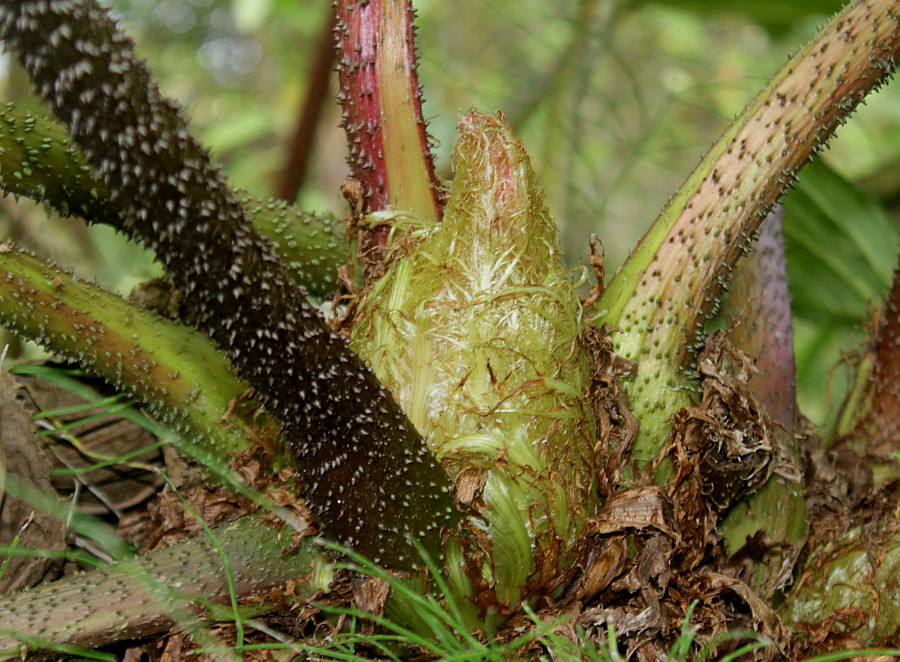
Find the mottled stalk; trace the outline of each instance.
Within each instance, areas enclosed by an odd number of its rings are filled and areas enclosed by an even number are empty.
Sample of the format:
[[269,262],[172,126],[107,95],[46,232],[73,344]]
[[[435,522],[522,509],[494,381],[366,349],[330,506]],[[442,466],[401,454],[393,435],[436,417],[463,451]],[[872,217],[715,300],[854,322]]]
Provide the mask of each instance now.
[[235,597],[243,604],[256,605],[257,611],[264,610],[268,591],[295,579],[290,599],[301,600],[315,592],[310,574],[320,555],[310,537],[295,548],[291,546],[291,532],[265,521],[263,517],[252,515],[212,529],[218,549],[208,535],[201,535],[131,560],[108,566],[0,599],[0,659],[36,658],[48,655],[47,647],[71,646],[97,648],[119,641],[136,638],[164,631],[177,624],[185,625],[208,614],[205,604],[216,603],[226,609],[230,599],[226,560],[231,572]]
[[[51,120],[17,110],[13,104],[6,104],[0,111],[0,188],[5,192],[39,201],[62,216],[77,215],[92,223],[103,223],[118,228],[125,227],[125,212],[122,206],[112,200],[106,184],[92,173],[80,151],[73,146],[64,128]],[[275,250],[294,280],[314,296],[328,296],[335,290],[337,269],[346,261],[349,246],[332,217],[303,212],[280,201],[260,199],[236,192],[257,231],[272,242]]]
[[[751,238],[769,210],[800,169],[866,95],[892,76],[900,43],[900,6],[896,0],[865,0],[851,4],[833,18],[808,45],[794,56],[725,132],[659,217],[607,289],[598,306],[607,311],[599,320],[616,328],[613,338],[617,351],[638,363],[638,374],[629,386],[630,403],[642,426],[633,453],[641,465],[652,459],[669,434],[671,415],[690,402],[692,348],[708,315],[716,308],[722,286],[739,255],[750,247]],[[664,468],[656,479],[664,481],[670,472]]]
[[[337,0],[338,69],[340,80],[340,99],[343,109],[343,126],[348,137],[350,174],[360,183],[365,213],[391,209],[407,211],[419,217],[435,221],[441,218],[438,183],[435,174],[429,138],[422,112],[422,95],[417,75],[413,20],[414,14],[410,0]],[[386,225],[366,229],[360,249],[365,253],[384,244],[389,230]]]
[[415,536],[434,556],[440,553],[441,530],[455,521],[450,481],[394,400],[342,338],[334,334],[293,281],[269,244],[250,226],[247,213],[210,162],[207,152],[191,137],[179,108],[162,96],[143,62],[134,55],[133,44],[94,0],[53,3],[37,0],[11,0],[0,5],[0,36],[32,78],[33,86],[64,123],[97,175],[107,185],[113,200],[125,210],[124,231],[152,249],[196,312],[197,322],[226,354],[238,374],[254,388],[264,406],[281,420],[288,447],[325,534],[389,567],[409,567],[418,556],[406,537]]
[[[773,432],[785,462],[795,462],[793,479],[778,473],[773,474],[761,489],[732,507],[720,524],[727,550],[733,554],[759,531],[764,531],[773,542],[786,542],[794,547],[791,557],[794,561],[806,534],[806,508],[799,470],[796,466],[798,455],[794,434],[797,415],[792,321],[782,227],[782,209],[779,204],[762,224],[759,236],[750,254],[738,262],[723,308],[725,321],[732,329],[728,338],[734,345],[756,360],[757,373],[749,380],[750,390],[776,425]],[[755,568],[762,577],[770,567],[777,576],[782,569],[768,560]]]
[[793,434],[797,415],[792,316],[782,226],[782,208],[779,204],[762,224],[758,236],[749,254],[737,262],[733,278],[723,304],[723,316],[730,329],[729,338],[734,345],[755,359],[756,374],[750,379],[749,385],[754,395],[765,408],[768,415],[789,435]]
[[235,377],[223,355],[215,349],[205,335],[142,309],[97,286],[80,280],[6,244],[0,244],[0,322],[12,331],[37,342],[50,351],[76,362],[86,370],[146,403],[153,413],[188,439],[220,457],[239,452],[249,446],[253,438],[246,422],[229,412],[235,408],[230,404],[249,387]]

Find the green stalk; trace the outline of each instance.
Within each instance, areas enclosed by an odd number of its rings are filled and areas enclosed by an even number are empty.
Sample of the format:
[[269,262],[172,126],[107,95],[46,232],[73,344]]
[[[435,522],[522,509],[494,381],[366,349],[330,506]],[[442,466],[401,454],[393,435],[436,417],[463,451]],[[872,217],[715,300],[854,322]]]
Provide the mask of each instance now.
[[254,438],[249,423],[232,412],[232,403],[249,387],[235,377],[223,355],[215,349],[204,335],[131,304],[95,285],[84,282],[6,244],[0,244],[0,321],[11,330],[41,344],[50,351],[77,362],[86,370],[146,403],[157,416],[189,440],[222,458],[247,448]]
[[[628,390],[633,411],[642,425],[632,453],[640,467],[652,460],[670,433],[670,416],[691,402],[691,351],[706,318],[715,309],[722,286],[738,256],[748,249],[753,236],[766,214],[803,165],[820,148],[869,91],[876,89],[892,75],[900,45],[900,20],[896,0],[860,0],[836,15],[807,46],[791,59],[721,137],[652,226],[622,269],[617,273],[598,304],[604,313],[597,322],[611,324],[616,330],[613,336],[616,351],[639,364],[637,374]],[[662,484],[671,474],[671,465],[664,463],[655,479]]]
[[290,531],[266,521],[264,516],[252,515],[211,529],[210,534],[186,540],[136,558],[11,595],[0,600],[0,659],[35,659],[69,647],[97,648],[119,641],[141,637],[167,630],[177,623],[190,626],[192,621],[209,616],[209,605],[229,605],[231,586],[236,598],[258,614],[274,606],[265,602],[269,590],[296,579],[291,593],[281,595],[292,600],[304,600],[316,591],[313,570],[322,558],[311,536],[294,547]]
[[[111,199],[107,186],[91,172],[81,152],[73,145],[64,128],[51,120],[19,111],[11,102],[0,108],[0,186],[5,192],[39,201],[62,216],[77,215],[92,223],[103,223],[120,229],[124,227],[125,211]],[[346,260],[349,248],[333,217],[306,213],[275,199],[267,200],[239,194],[258,232],[269,239],[295,281],[306,288],[312,296],[324,297],[332,293],[336,286],[337,270]]]

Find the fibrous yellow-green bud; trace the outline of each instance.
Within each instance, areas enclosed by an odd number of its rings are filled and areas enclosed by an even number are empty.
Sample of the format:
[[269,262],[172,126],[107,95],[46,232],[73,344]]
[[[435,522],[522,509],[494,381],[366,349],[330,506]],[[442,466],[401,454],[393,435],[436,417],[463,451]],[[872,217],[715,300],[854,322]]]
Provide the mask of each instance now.
[[528,155],[501,118],[472,114],[463,117],[455,155],[455,174],[442,224],[397,220],[390,246],[401,254],[360,303],[352,328],[354,346],[398,399],[408,416],[455,481],[458,500],[472,507],[476,538],[486,560],[480,571],[499,604],[513,606],[534,590],[547,588],[572,559],[572,549],[587,517],[593,514],[595,426],[586,396],[590,373],[589,358],[579,338],[580,308],[569,274],[562,261],[556,226],[547,213]]

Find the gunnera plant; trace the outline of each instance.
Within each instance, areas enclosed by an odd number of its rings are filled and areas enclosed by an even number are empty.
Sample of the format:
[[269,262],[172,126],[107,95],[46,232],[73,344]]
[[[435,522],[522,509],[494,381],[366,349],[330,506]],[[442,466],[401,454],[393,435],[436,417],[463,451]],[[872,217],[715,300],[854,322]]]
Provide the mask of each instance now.
[[562,568],[571,568],[577,557],[577,541],[588,519],[596,514],[596,427],[589,398],[592,371],[589,350],[580,337],[582,316],[569,272],[563,263],[556,228],[546,209],[529,158],[501,118],[470,114],[463,117],[455,154],[455,174],[440,223],[400,217],[394,222],[385,248],[393,264],[357,304],[352,327],[353,347],[397,397],[414,426],[454,480],[457,501],[479,514],[470,517],[471,535],[447,541],[448,571],[456,589],[474,601],[478,585],[481,601],[492,593],[499,609],[513,610],[527,593],[559,584]]
[[[770,644],[741,650],[765,660],[841,644],[890,645],[898,638],[897,437],[897,286],[873,322],[870,345],[834,435],[797,443],[802,429],[794,405],[790,313],[776,202],[806,164],[868,93],[892,76],[900,43],[898,0],[858,0],[841,11],[779,71],[706,155],[613,278],[580,303],[529,157],[502,116],[467,112],[459,124],[452,181],[445,190],[436,177],[421,108],[411,3],[387,0],[337,1],[338,69],[352,180],[345,189],[352,208],[345,236],[328,219],[234,192],[189,131],[181,110],[161,94],[130,40],[95,0],[5,0],[0,3],[0,37],[60,125],[7,106],[0,117],[0,183],[4,190],[118,229],[155,253],[184,303],[168,320],[55,268],[5,242],[0,249],[0,320],[139,400],[176,433],[171,442],[208,466],[207,482],[236,494],[229,520],[190,539],[131,558],[94,520],[76,519],[83,535],[106,541],[120,562],[0,600],[0,656],[19,657],[94,648],[183,627],[200,647],[217,642],[197,621],[234,620],[229,650],[240,655],[250,626],[291,651],[325,655],[308,629],[330,613],[309,596],[340,606],[352,598],[369,620],[362,650],[333,655],[484,657],[489,637],[508,655],[540,656],[547,622],[573,642],[599,642],[643,659],[662,659],[690,617],[700,632],[695,645],[727,654],[738,646],[723,630],[753,628]],[[41,475],[31,481],[8,471],[3,488],[13,498],[53,515],[66,512]],[[339,281],[349,304],[338,322],[328,322],[307,296],[329,296]],[[752,319],[740,329],[704,331],[721,305]],[[858,491],[835,468],[850,456],[866,490]],[[25,417],[7,388],[3,421]],[[736,269],[736,286],[727,300],[723,290]],[[758,254],[742,262],[759,233]]]

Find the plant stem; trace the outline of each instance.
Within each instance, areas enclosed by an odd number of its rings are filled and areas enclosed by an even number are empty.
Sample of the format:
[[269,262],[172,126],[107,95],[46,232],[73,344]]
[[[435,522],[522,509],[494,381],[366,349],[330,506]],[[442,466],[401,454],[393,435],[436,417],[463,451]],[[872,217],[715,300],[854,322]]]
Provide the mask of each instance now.
[[306,179],[316,131],[328,93],[336,54],[334,39],[334,32],[336,19],[334,9],[329,6],[327,18],[323,24],[310,68],[305,76],[306,84],[306,92],[295,129],[289,145],[287,162],[281,171],[276,196],[290,204],[294,202]]
[[[50,120],[19,111],[10,103],[0,108],[0,186],[5,192],[27,197],[43,203],[63,216],[77,215],[92,223],[103,223],[121,229],[125,226],[125,213],[121,205],[114,202],[105,183],[93,175],[81,152],[73,146],[63,127]],[[350,248],[332,217],[302,212],[277,200],[264,200],[243,194],[239,194],[258,232],[270,240],[295,282],[305,287],[312,296],[327,296],[335,290],[337,270],[346,260]]]
[[291,546],[291,532],[266,522],[262,516],[252,515],[212,529],[215,543],[205,535],[183,541],[131,560],[112,565],[0,599],[0,659],[18,658],[51,645],[96,648],[118,641],[144,636],[163,631],[180,621],[187,624],[204,614],[203,603],[229,604],[228,580],[223,554],[231,570],[235,594],[245,604],[249,602],[264,610],[268,590],[298,578],[291,595],[281,593],[284,598],[302,600],[315,591],[310,578],[312,569],[320,555],[309,536],[296,548]]
[[[777,206],[762,224],[759,236],[750,255],[737,262],[733,281],[724,304],[725,321],[734,327],[728,339],[746,354],[757,359],[757,372],[748,383],[753,394],[775,423],[773,434],[780,447],[783,461],[791,461],[797,478],[793,480],[774,472],[761,489],[732,507],[719,525],[728,553],[733,554],[759,531],[764,531],[773,542],[788,542],[793,548],[788,554],[792,561],[796,559],[807,530],[805,501],[797,465],[798,455],[794,434],[797,414],[792,322],[782,227],[781,207]],[[765,562],[754,564],[762,593],[769,591],[767,572],[772,570],[772,580],[781,575],[783,569],[767,558]]]
[[237,453],[251,444],[248,422],[229,414],[232,402],[248,389],[247,385],[233,375],[226,360],[204,335],[131,304],[97,286],[82,281],[6,244],[0,244],[0,321],[13,331],[37,341],[47,349],[79,363],[82,367],[147,404],[155,414],[190,440],[220,457]]
[[[721,288],[738,256],[749,248],[751,238],[773,204],[795,178],[800,167],[824,145],[833,132],[865,96],[892,76],[900,44],[900,18],[897,0],[863,0],[850,5],[832,19],[807,46],[796,54],[724,133],[643,238],[637,248],[607,288],[598,306],[606,311],[599,321],[617,328],[613,338],[617,352],[638,363],[638,374],[628,390],[634,414],[641,420],[641,431],[632,453],[641,466],[651,460],[669,435],[669,416],[690,402],[691,375],[688,360],[706,317],[715,311]],[[664,462],[656,481],[665,482],[672,470]]]
[[[391,209],[404,211],[432,222],[440,220],[442,213],[430,142],[422,112],[422,97],[417,75],[413,20],[414,12],[410,0],[337,0],[338,69],[340,80],[339,98],[343,108],[343,127],[347,135],[352,177],[360,183],[364,213]],[[359,249],[360,255],[369,255],[368,263],[380,264],[383,258],[382,249],[389,231],[388,225],[378,225],[362,230]]]
[[339,0],[337,4],[338,18],[337,30],[339,54],[338,69],[341,81],[340,99],[344,108],[344,125],[350,146],[350,164],[353,175],[363,186],[363,195],[368,213],[391,208],[410,212],[427,220],[438,220],[440,216],[438,189],[426,127],[421,108],[422,95],[417,75],[412,6],[409,0]]
[[757,373],[750,378],[749,385],[754,395],[765,408],[769,416],[791,436],[794,431],[797,414],[793,334],[790,297],[782,227],[782,209],[779,204],[761,225],[758,237],[748,255],[737,262],[733,279],[723,305],[724,318],[731,329],[729,339],[737,347],[756,360]]
[[116,202],[126,211],[123,230],[153,250],[197,314],[197,322],[224,351],[239,374],[254,388],[266,408],[281,420],[288,448],[303,479],[307,497],[327,535],[381,563],[396,568],[413,566],[418,557],[407,537],[417,537],[433,556],[440,555],[441,530],[457,521],[449,479],[390,394],[309,303],[265,240],[250,225],[246,212],[210,161],[207,153],[191,136],[177,107],[162,96],[143,62],[134,55],[133,45],[95,0],[83,0],[60,4],[34,0],[14,0],[0,5],[0,35],[31,76],[34,88],[63,121]]

